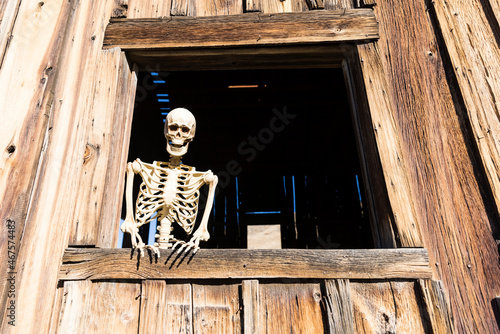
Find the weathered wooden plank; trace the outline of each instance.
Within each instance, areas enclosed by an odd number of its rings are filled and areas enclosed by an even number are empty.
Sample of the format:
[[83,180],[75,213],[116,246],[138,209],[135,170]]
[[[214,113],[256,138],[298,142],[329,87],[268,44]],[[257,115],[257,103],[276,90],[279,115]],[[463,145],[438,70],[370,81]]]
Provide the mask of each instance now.
[[64,288],[63,299],[61,307],[57,329],[57,332],[64,333],[78,333],[78,328],[81,328],[83,319],[88,319],[88,312],[91,310],[87,307],[92,303],[92,282],[88,281],[76,281],[74,282],[64,282]]
[[192,1],[193,4],[189,7],[188,15],[200,17],[205,16],[209,16],[230,15],[243,14],[243,0],[227,0],[205,1]]
[[255,12],[270,13],[268,14],[274,13],[297,12],[301,12],[309,10],[307,0],[283,1],[277,0],[246,0],[246,12]]
[[89,281],[78,281],[76,282],[66,282],[64,289],[64,300],[61,312],[58,333],[137,333],[138,329],[140,300],[141,289],[140,284],[134,283],[98,282],[93,283]]
[[[421,2],[378,0],[374,10],[380,23],[381,37],[378,44],[390,90],[386,92],[396,107],[394,111],[408,168],[412,199],[425,246],[428,248],[435,279],[441,280],[450,297],[450,306],[458,332],[473,332],[492,333],[497,323],[491,308],[491,300],[500,290],[500,269],[498,265],[498,248],[491,231],[498,223],[494,215],[497,209],[488,193],[487,182],[474,148],[475,139],[469,125],[470,119],[462,103],[459,88],[455,84],[452,73],[445,70],[445,66],[449,64],[446,54],[441,54],[440,38],[435,35],[439,30],[439,25],[432,25],[432,8]],[[482,7],[478,2],[461,1],[458,8],[453,0],[447,6],[453,6],[459,17],[453,20],[464,20]],[[489,50],[478,45],[468,58],[477,60],[478,50]],[[471,34],[481,31],[473,28],[476,23],[470,22]],[[466,30],[467,24],[459,28]],[[437,4],[445,5],[440,0]]]
[[325,5],[324,9],[327,10],[343,10],[350,9],[354,8],[354,3],[352,3],[356,0],[325,0]]
[[321,307],[321,301],[322,297],[320,283],[305,283],[301,284],[259,284],[260,306],[260,328],[262,333],[281,333],[285,331],[292,333],[306,333],[315,334],[324,333],[323,317]]
[[351,299],[350,284],[349,280],[341,279],[336,280],[325,280],[325,294],[324,298],[326,307],[325,307],[327,315],[327,321],[329,329],[329,333],[334,334],[349,334],[354,333],[354,317]]
[[[98,185],[98,189],[102,190],[102,198],[99,204],[100,208],[100,216],[97,220],[98,224],[96,246],[104,248],[116,247],[121,214],[124,187],[123,183],[128,156],[128,152],[137,82],[136,69],[131,73],[125,54],[121,53],[118,68],[113,70],[118,71],[118,81],[115,105],[109,108],[114,109],[112,113],[112,121],[109,127],[105,130],[110,138],[108,139],[109,149],[101,150],[100,159],[106,161],[106,167],[105,172],[101,174],[104,185]],[[94,118],[93,129],[97,125]],[[103,123],[99,127],[103,129]],[[109,153],[103,155],[103,151]]]
[[[26,219],[40,159],[44,152],[44,141],[48,131],[50,114],[54,99],[54,89],[58,71],[59,52],[62,42],[61,30],[65,28],[67,21],[64,17],[69,15],[70,6],[54,0],[41,8],[36,2],[9,1],[4,8],[4,17],[0,25],[0,145],[2,153],[0,157],[0,222],[0,251],[13,262],[3,261],[0,265],[0,315],[5,313],[8,292],[6,289],[8,272],[15,272],[19,256],[21,237],[26,224]],[[1,317],[0,323],[5,324],[5,316]],[[16,286],[19,287],[19,277],[16,276]]]
[[410,191],[405,155],[399,137],[395,116],[395,109],[387,93],[390,88],[385,75],[385,71],[377,43],[357,45],[358,53],[351,62],[353,66],[360,65],[363,76],[365,93],[368,104],[372,126],[382,167],[385,183],[393,214],[394,224],[397,241],[402,247],[423,247],[420,230],[415,211],[412,195]]
[[194,18],[174,17],[167,19],[115,19],[108,25],[104,45],[109,46],[118,46],[125,50],[140,49],[149,49],[215,46],[226,47],[252,45],[252,46],[336,42],[362,40],[369,40],[378,38],[378,26],[372,10],[365,9],[342,11],[315,11],[300,13],[283,13],[271,15],[249,14]]
[[141,303],[139,333],[192,333],[191,285],[187,284],[167,284],[162,280],[147,280],[142,282]]
[[56,334],[58,330],[61,311],[64,299],[64,287],[65,286],[61,285],[57,287],[56,295],[55,296],[54,307],[52,311],[49,330],[48,333],[52,334]]
[[360,64],[355,60],[359,58],[352,56],[356,53],[355,46],[350,47],[346,46],[344,48],[347,60],[343,60],[343,67],[350,105],[352,110],[353,124],[356,130],[358,150],[361,163],[363,167],[362,171],[365,182],[364,186],[367,194],[368,207],[371,215],[370,223],[373,236],[374,244],[377,248],[392,248],[397,247],[397,243],[395,233],[393,229],[394,221],[393,208],[392,208],[384,178],[379,176],[384,174],[383,170],[377,142],[373,132],[373,124],[363,76],[360,66]]
[[[108,158],[114,148],[111,144],[112,131],[115,112],[109,112],[115,109],[117,94],[119,88],[119,73],[116,69],[121,65],[121,53],[116,50],[104,50],[97,58],[98,60],[93,68],[88,68],[86,77],[83,81],[81,91],[88,99],[82,107],[90,121],[84,123],[86,136],[85,141],[85,153],[83,159],[82,174],[77,187],[80,197],[86,199],[77,202],[73,219],[73,226],[70,231],[69,245],[90,245],[95,246],[97,243],[98,223],[101,212],[103,194],[109,185],[105,183],[107,170],[116,166],[108,166]],[[117,216],[111,217],[119,220]]]
[[135,251],[132,257],[130,249],[83,249],[66,249],[60,270],[59,279],[64,280],[87,279],[123,279],[128,278],[147,279],[182,278],[340,278],[429,278],[431,271],[428,265],[427,251],[423,249],[317,250],[296,250],[292,249],[276,250],[217,250],[201,249],[194,256],[181,254],[167,250],[161,250],[161,257],[155,261],[146,256],[141,258]]
[[338,45],[317,45],[313,46],[300,46],[286,47],[272,46],[255,48],[191,49],[156,51],[133,50],[128,52],[128,58],[142,69],[169,71],[213,70],[258,69],[270,68],[275,69],[284,68],[325,68],[340,67],[343,57],[343,52]]
[[162,17],[166,17],[170,16],[172,4],[172,0],[129,0],[128,3],[127,18],[145,18]]
[[[17,306],[24,311],[19,313],[17,326],[27,332],[48,332],[57,287],[57,269],[68,241],[68,235],[71,218],[78,196],[78,187],[84,152],[86,122],[91,122],[84,113],[86,98],[80,95],[86,68],[95,65],[96,57],[101,51],[104,26],[100,20],[110,16],[112,3],[103,1],[93,3],[56,1],[32,2],[22,2],[20,13],[26,3],[27,11],[17,17],[23,18],[26,29],[33,28],[32,23],[36,23],[35,29],[13,57],[22,62],[20,73],[15,62],[8,66],[7,56],[4,60],[5,68],[9,68],[7,79],[8,84],[1,87],[11,87],[16,93],[9,92],[11,96],[17,95],[16,99],[1,99],[1,101],[16,100],[9,108],[18,103],[32,103],[34,107],[41,101],[40,105],[46,106],[42,110],[38,109],[41,118],[49,118],[49,126],[44,133],[42,157],[35,165],[37,176],[31,195],[25,228],[18,232],[23,235],[19,245],[18,266],[24,270],[17,270],[16,283],[19,290],[16,297]],[[18,93],[25,89],[36,91],[36,87],[43,87],[47,79],[33,74],[43,72],[49,73],[57,67],[57,83],[50,92],[51,99],[55,102],[47,104],[41,100],[24,97]],[[49,48],[46,40],[64,38],[64,42],[55,51]],[[53,52],[60,53],[58,64],[51,64],[45,57]],[[31,110],[25,105],[17,105],[14,110]],[[46,30],[42,22],[52,29],[59,24],[60,28],[55,31]],[[28,55],[40,59],[41,63],[31,60]],[[9,118],[18,113],[6,113]],[[8,90],[2,89],[1,94],[9,93]],[[17,78],[25,70],[29,72]],[[26,138],[29,146],[32,138]],[[2,183],[2,189],[9,190]],[[36,133],[33,138],[38,141]],[[22,36],[20,29],[17,35]],[[12,192],[17,196],[21,193]],[[89,19],[97,17],[101,19]]]
[[426,312],[429,319],[430,325],[432,328],[432,333],[437,334],[452,334],[457,332],[454,326],[453,319],[449,304],[449,299],[444,290],[441,281],[425,280],[419,280],[418,282],[421,296],[422,295]]
[[212,333],[216,334],[223,333],[241,333],[241,320],[242,314],[239,302],[240,298],[239,293],[239,288],[237,284],[207,285],[192,284],[193,296],[193,334],[207,334]]
[[199,17],[204,16],[233,15],[243,13],[243,0],[228,0],[206,1],[184,0],[169,0],[165,1],[161,0],[130,0],[130,13],[128,18],[152,18],[174,16],[195,16]]
[[500,209],[500,160],[500,121],[498,117],[500,110],[500,52],[499,45],[500,39],[498,23],[490,25],[493,13],[484,12],[489,9],[482,4],[490,2],[477,0],[465,1],[458,0],[450,1],[439,0],[433,3],[439,26],[446,46],[446,50],[450,58],[462,97],[464,102],[477,146],[496,202],[497,210]]
[[260,304],[259,289],[259,280],[244,280],[242,283],[242,297],[244,322],[244,328],[243,332],[246,334],[256,334],[261,333],[259,325]]
[[428,332],[425,327],[423,321],[418,300],[415,295],[414,282],[395,281],[397,282],[351,282],[351,294],[354,312],[355,330],[356,333],[424,333]]

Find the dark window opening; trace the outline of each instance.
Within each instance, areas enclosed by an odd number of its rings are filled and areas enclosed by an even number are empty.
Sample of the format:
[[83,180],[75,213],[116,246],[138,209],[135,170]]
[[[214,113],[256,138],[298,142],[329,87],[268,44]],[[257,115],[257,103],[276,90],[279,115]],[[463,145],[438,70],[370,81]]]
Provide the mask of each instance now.
[[[247,248],[247,226],[266,225],[279,225],[282,248],[372,248],[373,244],[354,132],[352,124],[342,69],[294,69],[290,70],[271,70],[144,72],[139,75],[129,154],[129,161],[139,158],[146,162],[169,160],[163,130],[165,115],[177,106],[187,108],[195,115],[197,123],[196,136],[182,162],[201,171],[212,170],[220,179],[209,224],[210,240],[201,244],[201,248]],[[148,234],[155,229],[146,226],[140,229],[144,240],[148,240]],[[134,200],[141,178],[136,176]],[[124,247],[131,247],[128,235],[124,241]],[[198,223],[203,215],[202,206],[198,215]]]

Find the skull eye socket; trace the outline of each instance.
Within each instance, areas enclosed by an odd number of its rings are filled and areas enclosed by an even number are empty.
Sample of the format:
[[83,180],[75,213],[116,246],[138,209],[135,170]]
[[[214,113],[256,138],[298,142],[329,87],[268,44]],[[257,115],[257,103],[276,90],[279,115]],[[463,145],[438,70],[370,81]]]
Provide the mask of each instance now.
[[190,132],[190,128],[186,126],[183,126],[181,129],[182,132],[186,134]]
[[173,125],[169,125],[169,127],[168,127],[170,131],[177,131],[179,128],[179,126],[175,124],[171,124]]

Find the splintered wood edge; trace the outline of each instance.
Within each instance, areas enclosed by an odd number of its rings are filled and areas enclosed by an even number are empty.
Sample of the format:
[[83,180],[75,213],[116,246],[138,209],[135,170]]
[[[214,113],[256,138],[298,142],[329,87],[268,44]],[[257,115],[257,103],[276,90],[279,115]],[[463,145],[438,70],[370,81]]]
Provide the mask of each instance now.
[[59,274],[59,280],[69,280],[134,279],[231,279],[276,278],[343,279],[418,279],[431,278],[432,273],[427,252],[424,248],[349,250],[305,250],[294,249],[272,250],[222,249],[201,249],[195,254],[179,254],[175,251],[161,249],[161,255],[158,259],[149,252],[143,257],[136,251],[129,249],[81,248],[70,248],[65,251]]
[[175,17],[151,19],[112,19],[106,30],[103,46],[107,48],[117,46],[126,51],[137,49],[145,49],[213,47],[304,44],[334,42],[363,41],[379,39],[379,26],[372,9],[352,9],[341,11],[328,11],[324,10],[295,13],[280,13],[272,14],[250,13],[235,15],[230,15],[199,17]]

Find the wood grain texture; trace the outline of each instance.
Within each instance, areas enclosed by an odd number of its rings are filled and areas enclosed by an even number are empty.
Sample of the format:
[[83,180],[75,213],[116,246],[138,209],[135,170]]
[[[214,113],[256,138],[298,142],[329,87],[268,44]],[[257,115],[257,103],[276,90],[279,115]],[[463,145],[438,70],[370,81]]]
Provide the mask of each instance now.
[[351,294],[354,312],[355,330],[356,333],[427,333],[428,331],[423,321],[419,303],[415,293],[414,282],[395,281],[397,282],[351,282]]
[[162,280],[146,280],[142,282],[139,333],[149,334],[158,333],[191,333],[192,325],[192,299],[191,284],[167,284]]
[[321,307],[321,289],[319,283],[305,283],[301,284],[259,284],[260,308],[260,327],[261,333],[281,333],[285,331],[292,333],[304,333],[317,334],[324,333],[323,317]]
[[368,207],[370,211],[370,223],[375,247],[382,248],[390,248],[397,247],[398,242],[397,227],[394,222],[394,215],[386,184],[385,178],[379,176],[384,175],[381,160],[384,158],[380,156],[377,143],[373,129],[373,123],[371,115],[370,105],[368,100],[363,75],[360,64],[358,63],[359,57],[355,46],[350,47],[344,47],[346,58],[343,62],[342,66],[347,87],[349,101],[352,112],[353,125],[356,131],[357,143],[362,170],[363,175],[365,191],[367,195]]
[[240,307],[240,297],[238,284],[205,285],[193,284],[192,287],[193,298],[192,302],[193,312],[193,333],[196,334],[233,334],[241,333],[241,323],[242,313]]
[[[17,263],[24,227],[30,223],[26,221],[40,160],[45,150],[44,143],[49,127],[51,110],[54,102],[54,91],[57,80],[59,53],[63,39],[59,31],[65,28],[70,7],[57,1],[49,1],[47,7],[41,7],[35,3],[15,1],[9,1],[4,8],[4,18],[0,26],[0,145],[1,149],[0,160],[0,222],[0,249],[3,255],[14,257],[13,265]],[[7,272],[16,272],[6,260],[0,264],[0,297],[1,315],[5,312]],[[12,228],[8,234],[7,226],[8,221]],[[0,324],[7,318],[2,316]],[[8,254],[8,248],[12,253]]]
[[429,318],[430,327],[432,327],[432,333],[437,334],[448,334],[457,333],[454,325],[453,318],[450,308],[449,299],[440,281],[426,280],[419,280],[418,284],[428,318]]
[[64,298],[61,310],[58,333],[137,333],[139,317],[140,298],[139,298],[141,291],[140,284],[133,283],[98,282],[82,281],[75,282],[66,282],[64,288]]
[[[131,71],[124,53],[120,51],[120,59],[118,65],[112,69],[117,72],[117,89],[115,102],[106,113],[112,115],[112,123],[102,123],[98,126],[94,117],[93,129],[99,128],[103,135],[101,140],[107,142],[110,148],[101,150],[98,158],[101,165],[106,165],[105,169],[100,169],[100,177],[104,185],[98,184],[97,188],[102,194],[101,200],[98,204],[100,211],[100,215],[95,221],[97,232],[96,246],[104,248],[111,247],[116,247],[117,243],[123,197],[125,174],[130,138],[137,82],[137,68]],[[81,185],[89,189],[89,184]],[[96,192],[96,185],[92,188]],[[104,129],[104,124],[109,126]],[[110,114],[109,110],[115,110]],[[106,90],[101,90],[101,94]]]
[[[84,139],[85,145],[85,150],[79,183],[79,195],[86,200],[77,201],[73,221],[73,225],[70,231],[69,245],[97,245],[98,223],[103,202],[104,191],[109,186],[105,183],[107,170],[113,166],[108,166],[108,157],[114,148],[111,144],[111,138],[115,112],[109,112],[115,109],[119,80],[116,68],[120,68],[121,54],[115,50],[109,52],[105,50],[98,58],[96,66],[88,69],[81,90],[84,96],[89,97],[89,101],[82,106],[89,121],[82,124],[85,128],[86,138]],[[109,219],[114,219],[119,221],[119,217],[113,216]],[[106,94],[99,93],[106,92]]]
[[351,298],[350,281],[343,279],[339,279],[337,280],[325,280],[325,297],[324,295],[327,323],[328,323],[329,333],[334,334],[354,334],[354,317]]
[[244,328],[243,332],[247,334],[256,334],[261,333],[260,329],[259,320],[260,308],[259,285],[259,280],[243,280],[242,285],[242,292],[243,314],[244,318],[243,320]]
[[193,256],[181,254],[167,250],[161,250],[161,257],[156,261],[146,256],[141,258],[136,252],[131,256],[131,249],[94,249],[90,248],[76,249],[71,248],[66,250],[58,279],[65,280],[94,279],[154,279],[177,278],[293,278],[365,278],[369,279],[394,278],[429,278],[431,271],[428,265],[427,253],[425,249],[347,250],[246,250],[242,249],[232,250],[217,250],[201,249]]
[[166,17],[170,16],[172,4],[172,0],[129,0],[128,3],[127,18],[147,18],[162,17]]
[[335,42],[378,39],[378,26],[372,10],[362,9],[342,11],[315,11],[299,13],[283,13],[271,15],[263,15],[256,13],[210,17],[191,18],[187,17],[172,17],[168,19],[115,19],[107,27],[104,46],[120,46],[123,50],[142,49],[201,47],[207,46],[214,47],[218,46],[225,47],[252,45],[252,46]]
[[300,12],[307,11],[309,8],[307,0],[284,1],[276,0],[246,0],[246,11],[249,12],[275,13],[296,12]]
[[325,10],[343,10],[350,9],[354,8],[354,1],[357,1],[355,0],[325,0]]
[[385,183],[392,210],[395,229],[394,233],[398,244],[403,247],[423,247],[421,234],[413,203],[413,195],[409,186],[410,182],[407,171],[406,158],[403,150],[396,123],[395,110],[387,93],[390,88],[389,83],[386,79],[385,70],[381,60],[381,55],[376,43],[372,44],[364,44],[357,47],[357,59],[352,62],[360,65],[363,76],[365,90],[369,107],[371,122],[381,162]]
[[488,16],[492,14],[484,11],[485,7],[482,4],[491,2],[478,0],[464,1],[460,0],[448,1],[439,0],[433,3],[437,19],[454,71],[467,112],[477,146],[496,202],[497,211],[500,205],[500,120],[498,116],[500,111],[500,37],[498,27],[489,24],[498,25],[498,22],[490,22],[493,18]]
[[[42,118],[48,118],[48,126],[43,133],[45,137],[42,158],[33,167],[37,174],[31,196],[24,230],[17,231],[24,236],[19,244],[18,267],[16,282],[19,291],[16,302],[20,310],[17,326],[28,332],[48,332],[50,325],[51,314],[56,293],[57,279],[57,272],[64,249],[67,245],[71,219],[78,200],[80,180],[87,136],[86,129],[92,119],[87,112],[87,103],[94,98],[85,95],[91,76],[86,77],[86,73],[94,68],[102,49],[102,40],[105,27],[100,20],[110,16],[112,3],[102,1],[94,3],[86,2],[70,2],[66,15],[60,16],[68,2],[47,1],[38,3],[37,11],[46,10],[46,15],[38,16],[46,21],[48,27],[55,27],[56,22],[64,23],[63,27],[52,34],[43,29],[34,29],[35,33],[31,49],[25,47],[16,57],[20,60],[24,58],[20,54],[31,54],[44,61],[42,65],[27,60],[23,62],[23,67],[30,72],[29,77],[36,81],[36,85],[45,84],[46,79],[42,80],[32,75],[38,70],[46,73],[58,66],[57,81],[50,93],[52,102],[47,105],[47,115],[41,114]],[[40,52],[48,56],[52,51],[47,45],[37,44],[53,37],[64,39],[61,46],[54,51],[60,54],[57,64],[46,63],[46,58],[39,58]],[[10,80],[11,87],[19,92],[25,88],[33,89],[29,81],[17,82]],[[26,98],[21,100],[43,105],[39,99],[34,101]],[[30,15],[28,11],[25,18],[30,21]],[[22,107],[18,110],[29,110],[29,107]],[[4,328],[3,332],[7,332],[13,328]],[[17,70],[11,69],[11,76]],[[119,52],[111,49],[109,53]],[[7,92],[2,88],[2,95]],[[31,129],[28,125],[23,129]],[[22,194],[14,192],[18,197]],[[101,19],[88,19],[97,17]]]
[[423,244],[428,249],[435,280],[441,280],[450,297],[450,306],[458,332],[473,332],[492,333],[498,326],[491,308],[491,301],[500,290],[500,269],[498,263],[498,247],[492,234],[492,227],[498,223],[495,217],[496,207],[489,195],[481,165],[475,154],[474,134],[470,132],[467,113],[462,104],[452,81],[447,81],[446,58],[441,55],[437,36],[426,6],[421,2],[398,2],[390,0],[378,0],[374,10],[380,24],[380,39],[378,43],[383,68],[389,87],[388,95],[394,109],[398,133],[406,161],[411,197],[418,222],[421,226]]

